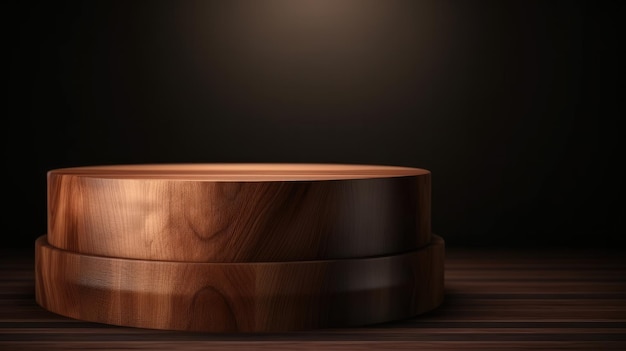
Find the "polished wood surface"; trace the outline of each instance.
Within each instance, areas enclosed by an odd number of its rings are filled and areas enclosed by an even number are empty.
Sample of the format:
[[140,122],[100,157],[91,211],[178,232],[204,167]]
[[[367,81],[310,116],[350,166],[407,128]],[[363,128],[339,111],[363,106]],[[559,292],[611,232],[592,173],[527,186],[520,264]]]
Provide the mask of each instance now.
[[444,245],[442,238],[434,236],[432,243],[423,248],[403,254],[371,258],[262,263],[197,263],[133,260],[84,255],[51,247],[43,236],[36,241],[36,299],[41,306],[59,314],[83,320],[121,325],[161,329],[212,332],[270,332],[371,324],[406,318],[431,310],[440,304],[443,298],[443,281]]
[[429,244],[431,229],[431,176],[428,170],[402,167],[358,165],[258,164],[190,164],[186,165],[130,165],[81,167],[53,170],[48,173],[48,235],[50,244],[59,248],[91,255],[126,258],[191,262],[256,262],[351,258],[397,254]]
[[70,319],[47,311],[35,303],[33,250],[19,251],[14,250],[0,251],[0,350],[243,350],[491,350],[626,350],[626,256],[624,252],[603,250],[505,249],[464,249],[447,247],[446,252],[445,297],[443,304],[432,312],[404,320],[362,327],[334,328],[300,332],[252,334],[215,334],[165,331],[113,326]]

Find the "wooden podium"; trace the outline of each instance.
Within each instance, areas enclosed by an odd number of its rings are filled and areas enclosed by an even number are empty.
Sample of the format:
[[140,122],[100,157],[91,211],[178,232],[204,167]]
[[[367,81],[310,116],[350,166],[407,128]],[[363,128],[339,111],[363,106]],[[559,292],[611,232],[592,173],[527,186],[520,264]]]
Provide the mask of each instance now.
[[431,233],[430,210],[431,192],[430,171],[414,168],[367,165],[299,164],[166,164],[77,167],[53,170],[48,173],[48,233],[36,241],[36,299],[41,306],[53,312],[81,320],[136,327],[207,332],[267,332],[364,325],[412,317],[437,307],[443,300],[444,241]]

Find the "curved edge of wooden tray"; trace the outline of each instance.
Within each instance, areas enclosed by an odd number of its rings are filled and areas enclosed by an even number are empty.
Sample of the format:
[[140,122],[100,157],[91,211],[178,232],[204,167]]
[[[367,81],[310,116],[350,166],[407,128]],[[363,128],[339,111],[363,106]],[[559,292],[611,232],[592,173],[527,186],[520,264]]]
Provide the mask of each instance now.
[[38,304],[51,312],[77,319],[116,325],[157,329],[209,332],[269,332],[366,325],[408,318],[433,309],[444,300],[444,241],[435,235],[431,244],[421,249],[397,255],[357,259],[255,263],[207,263],[134,260],[85,255],[58,249],[48,244],[45,235],[36,240],[36,299]]

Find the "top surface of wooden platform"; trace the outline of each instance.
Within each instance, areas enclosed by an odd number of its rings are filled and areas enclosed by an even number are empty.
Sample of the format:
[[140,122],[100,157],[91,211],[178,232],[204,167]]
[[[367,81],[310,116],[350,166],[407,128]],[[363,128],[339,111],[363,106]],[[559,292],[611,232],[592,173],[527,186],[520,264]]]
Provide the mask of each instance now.
[[137,350],[242,350],[258,349],[277,350],[363,350],[382,349],[405,350],[483,350],[553,349],[572,350],[626,350],[626,257],[620,252],[597,251],[503,250],[464,250],[448,248],[446,265],[446,300],[440,308],[423,316],[395,322],[357,328],[330,329],[302,332],[274,334],[204,334],[172,332],[118,327],[78,321],[58,316],[44,310],[34,303],[33,252],[0,252],[0,350],[130,349]]
[[382,178],[406,176],[416,176],[430,174],[428,170],[416,168],[378,165],[338,164],[265,164],[243,163],[201,164],[154,164],[132,165],[113,165],[74,167],[51,170],[48,174],[121,179],[160,179],[183,180],[228,181],[309,181]]

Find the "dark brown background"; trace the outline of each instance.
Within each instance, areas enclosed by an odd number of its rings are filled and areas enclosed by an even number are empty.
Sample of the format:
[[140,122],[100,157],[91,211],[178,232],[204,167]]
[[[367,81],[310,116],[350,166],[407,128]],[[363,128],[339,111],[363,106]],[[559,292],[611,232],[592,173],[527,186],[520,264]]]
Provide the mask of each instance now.
[[[626,350],[626,268],[622,162],[623,132],[616,125],[624,114],[622,65],[624,1],[458,0],[420,1],[379,0],[49,1],[3,2],[4,87],[3,124],[3,244],[17,249],[0,248],[0,350],[134,349],[325,349],[329,350],[368,349],[471,350],[533,349]],[[46,231],[45,172],[56,167],[144,162],[331,162],[392,164],[429,168],[433,173],[433,229],[446,239],[445,304],[431,313],[406,320],[365,327],[264,335],[191,334],[117,327],[68,319],[44,310],[34,302],[34,239]]]
[[99,164],[163,162],[328,162],[393,164],[426,168],[433,172],[433,228],[452,246],[623,246],[625,229],[621,160],[622,132],[617,126],[618,116],[623,115],[623,78],[619,72],[624,58],[618,55],[623,2],[569,1],[330,1],[249,1],[11,1],[3,10],[6,101],[3,116],[3,189],[5,245],[28,248],[46,231],[45,172],[53,168]]

